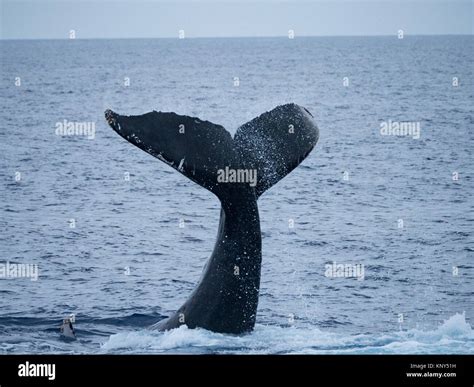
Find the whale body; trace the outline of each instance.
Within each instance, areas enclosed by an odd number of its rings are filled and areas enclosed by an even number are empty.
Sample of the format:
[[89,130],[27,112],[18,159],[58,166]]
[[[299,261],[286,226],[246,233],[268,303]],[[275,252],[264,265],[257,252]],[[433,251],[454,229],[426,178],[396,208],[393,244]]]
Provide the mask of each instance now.
[[262,255],[261,235],[257,202],[260,196],[300,164],[316,145],[319,137],[319,131],[309,111],[295,104],[285,104],[267,112],[239,127],[233,138],[222,126],[198,118],[156,111],[137,116],[122,116],[110,110],[105,111],[106,121],[124,139],[167,164],[193,181],[213,193],[221,202],[220,220],[217,238],[213,252],[205,267],[200,281],[185,303],[171,316],[154,324],[151,329],[167,330],[186,325],[190,328],[199,327],[216,332],[238,334],[254,330],[257,312]]

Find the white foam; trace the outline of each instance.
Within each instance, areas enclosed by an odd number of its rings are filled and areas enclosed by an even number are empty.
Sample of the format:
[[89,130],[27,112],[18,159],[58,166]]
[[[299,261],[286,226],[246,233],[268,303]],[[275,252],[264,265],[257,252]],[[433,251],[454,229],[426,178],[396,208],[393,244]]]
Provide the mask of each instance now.
[[454,315],[436,329],[431,331],[411,330],[401,331],[380,335],[346,335],[339,333],[322,331],[317,329],[257,325],[255,330],[252,334],[240,336],[234,336],[215,333],[200,329],[189,329],[185,326],[166,332],[142,331],[114,334],[101,347],[101,352],[142,353],[158,353],[169,352],[192,353],[303,353],[459,353],[474,353],[474,332],[472,328],[466,321],[464,313]]

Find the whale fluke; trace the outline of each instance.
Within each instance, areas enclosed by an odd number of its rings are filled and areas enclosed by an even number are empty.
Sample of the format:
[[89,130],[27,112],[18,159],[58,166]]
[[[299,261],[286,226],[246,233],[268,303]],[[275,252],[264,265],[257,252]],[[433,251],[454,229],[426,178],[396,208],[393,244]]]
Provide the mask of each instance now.
[[256,190],[257,196],[259,196],[289,173],[303,161],[318,141],[319,132],[312,119],[312,115],[306,109],[294,104],[280,105],[272,110],[261,115],[238,128],[234,138],[234,142],[239,151],[242,160],[251,168],[257,169],[259,178]]
[[[261,258],[261,236],[257,200],[261,195],[299,165],[314,147],[318,140],[319,132],[309,111],[295,104],[280,105],[238,128],[234,138],[221,126],[198,118],[156,111],[137,116],[122,116],[107,109],[105,116],[110,126],[121,136],[136,146],[166,163],[190,179],[213,193],[220,199],[222,208],[217,240],[212,254],[205,267],[201,280],[187,301],[170,317],[155,324],[152,328],[163,330],[171,329],[184,324],[191,328],[200,327],[221,333],[241,333],[251,331],[255,325],[260,280]],[[234,179],[221,179],[224,170],[233,171]],[[238,180],[234,176],[246,177],[256,175],[256,181]]]
[[207,121],[203,121],[198,118],[179,115],[172,113],[155,111],[137,116],[121,116],[108,109],[104,114],[110,126],[121,136],[134,145],[169,165],[190,179],[219,196],[219,185],[217,181],[217,170],[226,165],[237,165],[237,158],[234,150],[232,137],[223,127]]

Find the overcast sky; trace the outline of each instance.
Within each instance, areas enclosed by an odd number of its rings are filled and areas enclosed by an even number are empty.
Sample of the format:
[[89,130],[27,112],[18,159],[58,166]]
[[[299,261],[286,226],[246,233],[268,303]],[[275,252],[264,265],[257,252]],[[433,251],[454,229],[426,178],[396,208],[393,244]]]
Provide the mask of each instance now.
[[270,36],[287,36],[289,29],[295,30],[295,36],[370,35],[392,35],[402,28],[405,34],[473,34],[473,2],[469,0],[399,0],[357,1],[353,0],[319,1],[289,1],[285,2],[272,0],[251,1],[247,0],[233,1],[161,1],[85,1],[63,0],[48,1],[34,0],[1,0],[1,39],[69,38],[69,30],[75,30],[76,38],[103,38],[178,37],[178,30],[184,30],[186,37]]

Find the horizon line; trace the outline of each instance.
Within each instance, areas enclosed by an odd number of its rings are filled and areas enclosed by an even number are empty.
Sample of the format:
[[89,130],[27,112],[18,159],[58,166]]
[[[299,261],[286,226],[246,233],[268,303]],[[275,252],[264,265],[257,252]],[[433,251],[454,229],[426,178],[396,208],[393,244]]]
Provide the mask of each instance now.
[[[79,38],[81,37],[70,38],[66,37],[62,38],[54,38],[42,37],[36,38],[4,37],[0,37],[0,41],[18,41],[22,40],[25,41],[48,40],[123,40],[144,39],[142,40],[151,39],[174,39],[178,40],[197,39],[247,39],[270,38],[279,38],[293,40],[300,38],[310,38],[355,37],[393,37],[398,39],[397,34],[393,33],[394,34],[383,34],[363,35],[365,34],[347,35],[343,34],[339,35],[295,35],[294,38],[290,38],[286,35],[272,35],[250,36],[193,36],[181,38],[178,36],[166,36],[152,37],[148,36],[138,37],[93,37]],[[403,39],[410,37],[425,37],[460,36],[473,36],[474,32],[467,34],[459,34],[455,33],[439,34],[434,33],[408,34],[404,33]]]

